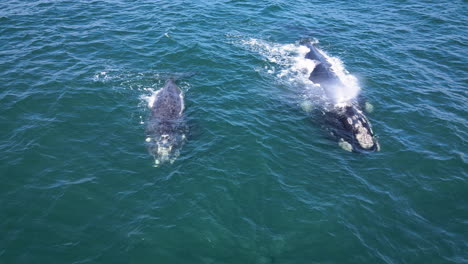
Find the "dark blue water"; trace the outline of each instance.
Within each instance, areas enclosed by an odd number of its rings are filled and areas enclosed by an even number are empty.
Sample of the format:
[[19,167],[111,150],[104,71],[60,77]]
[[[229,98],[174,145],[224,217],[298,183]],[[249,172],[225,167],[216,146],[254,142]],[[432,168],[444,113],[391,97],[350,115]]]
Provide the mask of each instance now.
[[[468,263],[468,191],[467,138],[468,34],[466,1],[176,1],[4,1],[0,3],[0,178],[0,263]],[[351,88],[373,106],[367,115],[380,142],[381,152],[366,154],[346,152],[327,132],[319,115],[303,110],[320,108],[323,101],[314,99],[317,91],[302,77],[314,66],[303,62],[301,42],[310,38],[328,55]],[[188,139],[174,163],[155,168],[153,158],[145,148],[145,129],[149,113],[148,102],[169,76],[193,72],[197,75],[177,81],[185,95],[185,117],[190,128]]]

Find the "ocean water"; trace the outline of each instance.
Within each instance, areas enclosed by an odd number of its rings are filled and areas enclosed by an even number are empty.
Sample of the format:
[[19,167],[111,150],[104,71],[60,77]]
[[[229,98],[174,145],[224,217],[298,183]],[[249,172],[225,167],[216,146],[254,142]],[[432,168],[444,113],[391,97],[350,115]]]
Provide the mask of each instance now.
[[[0,263],[468,263],[468,167],[467,163],[468,7],[466,1],[425,1],[421,0],[361,1],[49,1],[0,1],[0,217]],[[351,153],[341,149],[323,126],[319,116],[304,110],[304,98],[309,99],[307,106],[318,110],[324,104],[319,91],[304,78],[314,65],[301,59],[304,50],[300,43],[305,39],[313,40],[329,57],[349,86],[345,96],[360,96],[373,105],[373,111],[367,114],[381,145],[381,152],[366,154]],[[197,74],[177,82],[185,94],[185,117],[190,128],[188,139],[175,163],[154,168],[153,159],[145,147],[145,126],[149,114],[148,101],[170,75],[192,73]]]

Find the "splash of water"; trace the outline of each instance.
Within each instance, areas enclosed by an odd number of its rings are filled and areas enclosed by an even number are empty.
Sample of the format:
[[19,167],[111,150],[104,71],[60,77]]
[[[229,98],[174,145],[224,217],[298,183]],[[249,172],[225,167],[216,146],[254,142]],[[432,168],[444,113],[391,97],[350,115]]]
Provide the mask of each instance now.
[[151,109],[153,106],[156,98],[158,94],[161,90],[156,90],[156,91],[151,88],[145,88],[146,93],[147,92],[150,92],[150,94],[144,94],[140,96],[140,99],[144,102],[145,102],[148,108]]
[[322,54],[332,66],[332,69],[341,82],[341,84],[328,87],[326,90],[318,84],[316,84],[309,80],[309,76],[316,66],[318,62],[305,58],[306,54],[310,51],[307,46],[296,44],[284,44],[272,43],[261,40],[251,38],[241,41],[243,45],[258,53],[263,57],[267,59],[268,63],[265,69],[267,73],[273,75],[282,82],[303,88],[301,92],[304,100],[312,100],[314,104],[326,104],[339,105],[344,104],[357,97],[361,89],[358,82],[357,78],[348,72],[344,67],[343,63],[339,58],[330,56],[325,52],[319,49]]

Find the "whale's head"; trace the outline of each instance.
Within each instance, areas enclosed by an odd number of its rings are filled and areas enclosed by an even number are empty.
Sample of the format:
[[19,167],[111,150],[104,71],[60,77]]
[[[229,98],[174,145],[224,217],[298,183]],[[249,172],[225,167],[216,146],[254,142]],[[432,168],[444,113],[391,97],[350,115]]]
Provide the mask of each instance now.
[[149,145],[149,151],[153,156],[155,161],[154,166],[157,167],[163,164],[168,162],[172,163],[176,160],[179,155],[179,149],[185,137],[184,135],[167,134],[163,134],[155,137],[148,137],[146,140]]
[[332,134],[339,139],[339,145],[346,150],[356,152],[375,152],[380,150],[380,146],[377,139],[374,134],[370,122],[360,109],[353,105],[342,106],[337,107],[332,111],[327,114],[328,123],[332,124]]
[[169,161],[170,161],[173,148],[174,148],[174,139],[170,135],[166,134],[160,136],[159,140],[156,141],[156,148],[155,154],[157,154],[158,158],[155,163],[163,163]]

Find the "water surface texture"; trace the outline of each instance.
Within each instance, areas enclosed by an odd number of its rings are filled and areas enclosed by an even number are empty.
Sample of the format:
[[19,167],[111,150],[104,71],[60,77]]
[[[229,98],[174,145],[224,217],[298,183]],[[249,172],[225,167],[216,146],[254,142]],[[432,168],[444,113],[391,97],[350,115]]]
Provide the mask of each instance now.
[[[388,263],[468,263],[468,255],[467,74],[468,10],[466,1],[367,1],[53,1],[1,1],[0,6],[0,214],[0,263]],[[368,116],[381,145],[381,152],[366,154],[350,153],[340,148],[336,140],[329,136],[318,115],[303,110],[302,100],[311,90],[301,78],[310,66],[301,64],[301,42],[304,38],[313,40],[351,80],[352,87],[375,108]],[[191,78],[178,80],[178,84],[185,93],[185,116],[190,132],[177,160],[156,168],[145,146],[145,128],[149,113],[148,103],[170,74],[196,72]],[[322,100],[313,100],[308,105],[317,110]]]

